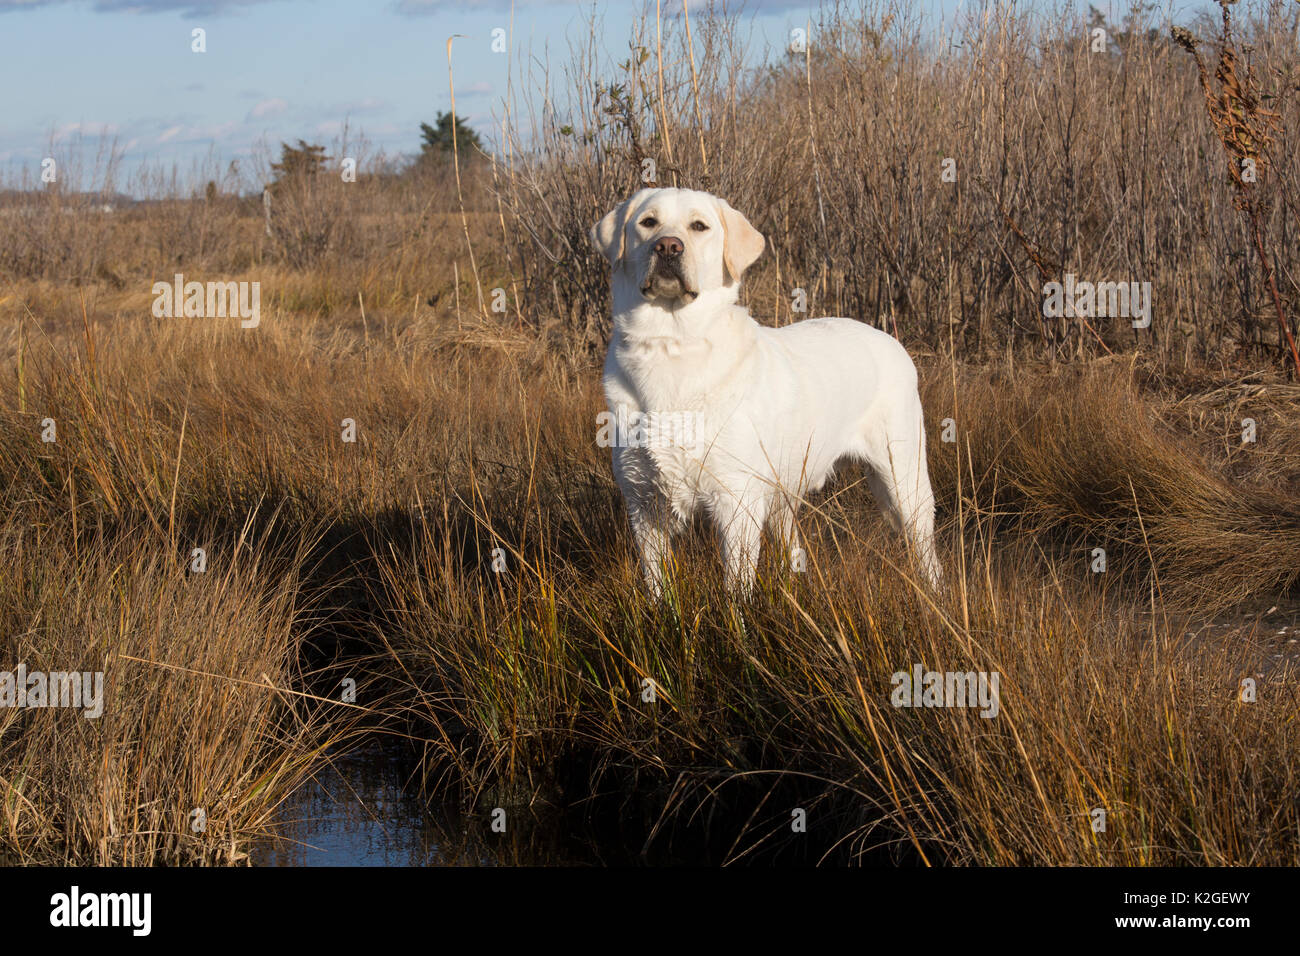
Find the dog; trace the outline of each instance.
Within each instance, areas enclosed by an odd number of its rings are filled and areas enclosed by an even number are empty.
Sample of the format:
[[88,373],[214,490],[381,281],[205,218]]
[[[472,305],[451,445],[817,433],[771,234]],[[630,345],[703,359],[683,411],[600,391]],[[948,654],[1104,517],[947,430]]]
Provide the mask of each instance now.
[[776,328],[762,326],[737,302],[741,276],[765,249],[765,237],[724,200],[702,191],[649,187],[621,203],[591,228],[591,240],[610,263],[613,325],[601,383],[611,418],[636,426],[622,429],[613,445],[613,471],[626,505],[647,588],[658,599],[666,592],[672,537],[702,508],[718,529],[728,591],[746,598],[752,592],[763,530],[769,526],[797,567],[803,555],[794,519],[804,495],[819,490],[842,457],[866,463],[871,491],[892,525],[904,532],[923,578],[938,587],[942,576],[934,548],[934,501],[928,474],[924,423],[915,367],[903,346],[886,332],[849,318],[815,318]]

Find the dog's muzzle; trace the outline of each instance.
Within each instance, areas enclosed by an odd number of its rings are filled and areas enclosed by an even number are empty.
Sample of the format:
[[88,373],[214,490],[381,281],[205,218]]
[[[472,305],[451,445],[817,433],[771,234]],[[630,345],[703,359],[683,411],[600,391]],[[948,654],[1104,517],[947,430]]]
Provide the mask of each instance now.
[[651,260],[651,265],[641,291],[648,299],[658,298],[690,302],[698,297],[698,292],[688,289],[682,269],[681,259],[684,248],[682,241],[676,237],[666,236],[656,241]]

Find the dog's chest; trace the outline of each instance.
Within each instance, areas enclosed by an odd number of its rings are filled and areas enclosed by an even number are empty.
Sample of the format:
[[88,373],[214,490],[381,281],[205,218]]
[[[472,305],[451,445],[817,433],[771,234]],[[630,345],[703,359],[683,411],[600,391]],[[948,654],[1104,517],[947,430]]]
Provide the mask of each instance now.
[[726,373],[715,366],[715,350],[707,341],[664,336],[626,344],[610,355],[604,382],[609,409],[633,427],[624,430],[627,445],[643,450],[636,455],[643,464],[650,464],[653,475],[645,475],[685,513],[712,485],[712,464],[724,426],[719,410],[732,404]]
[[710,384],[716,373],[713,367],[713,346],[707,340],[674,336],[654,336],[623,343],[617,348],[615,359],[618,370],[625,376],[645,410],[666,410],[675,405],[696,406],[707,402]]

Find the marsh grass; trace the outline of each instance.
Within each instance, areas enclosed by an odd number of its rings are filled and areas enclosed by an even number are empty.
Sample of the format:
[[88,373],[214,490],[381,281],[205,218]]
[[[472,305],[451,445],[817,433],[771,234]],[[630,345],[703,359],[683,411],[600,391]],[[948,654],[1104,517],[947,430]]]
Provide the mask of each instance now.
[[[1294,657],[1259,618],[1221,627],[1229,603],[1271,598],[1297,580],[1296,507],[1268,470],[1243,467],[1230,416],[1255,413],[1266,426],[1258,451],[1296,443],[1291,387],[1270,376],[1217,376],[1167,381],[1153,362],[1111,360],[1065,369],[1023,359],[984,367],[921,359],[948,592],[923,590],[852,466],[803,512],[809,570],[793,575],[767,551],[756,601],[738,609],[725,598],[712,535],[696,526],[683,542],[672,602],[657,608],[643,597],[605,450],[595,447],[598,369],[526,331],[466,318],[459,327],[394,314],[332,325],[279,309],[251,336],[239,330],[80,308],[65,297],[61,322],[28,320],[6,340],[3,567],[6,660],[106,669],[112,711],[98,722],[56,711],[5,713],[6,852],[23,859],[232,861],[269,822],[276,806],[350,726],[336,688],[354,677],[365,716],[416,742],[430,799],[459,795],[472,815],[500,805],[593,806],[633,800],[653,846],[693,820],[736,861],[799,844],[788,830],[792,806],[808,808],[814,858],[943,862],[1294,863]],[[914,666],[1002,674],[1001,713],[990,721],[964,710],[892,708],[890,675]],[[184,813],[207,806],[208,837],[189,834]],[[205,576],[186,572],[192,547],[211,555]],[[1088,570],[1094,546],[1108,548],[1108,572]],[[1258,701],[1238,701],[1242,677],[1258,680]],[[339,440],[343,416],[359,422],[357,444]],[[38,440],[45,416],[59,423],[57,444]],[[957,442],[940,441],[943,417],[957,421]],[[1094,809],[1108,810],[1106,834],[1090,830]]]
[[[950,569],[964,568],[947,595],[922,589],[852,471],[804,520],[811,558],[806,574],[786,572],[768,555],[759,596],[739,610],[720,591],[716,557],[705,534],[687,540],[667,607],[644,600],[608,478],[592,479],[582,446],[566,447],[562,436],[516,447],[513,468],[475,470],[474,491],[431,508],[414,538],[414,559],[383,563],[384,638],[411,681],[417,716],[430,727],[427,760],[435,790],[458,783],[472,801],[584,799],[588,793],[639,794],[696,814],[733,791],[747,791],[758,810],[714,809],[714,824],[734,840],[730,859],[789,838],[790,800],[811,801],[823,851],[878,861],[881,853],[934,863],[1280,863],[1295,859],[1291,713],[1297,703],[1294,654],[1281,663],[1237,632],[1211,632],[1212,613],[1233,598],[1268,592],[1297,579],[1296,550],[1277,538],[1277,524],[1296,524],[1296,508],[1265,514],[1266,493],[1236,490],[1162,431],[1122,370],[1107,369],[1067,396],[1052,377],[1025,370],[1015,388],[992,388],[978,371],[959,397],[964,419],[984,423],[964,443],[931,450],[942,507]],[[1002,712],[988,721],[969,711],[895,709],[889,676],[919,663],[930,669],[1001,673]],[[1086,546],[1100,540],[1112,551],[1107,574],[1091,574]],[[1260,679],[1259,701],[1238,701],[1243,676]],[[1041,425],[1000,413],[1024,406],[1041,408]],[[490,571],[493,547],[507,553],[507,573]],[[1092,833],[1092,810],[1107,810],[1107,831]],[[966,492],[959,525],[956,492],[959,460]],[[932,368],[929,388],[941,393],[949,378]],[[1073,437],[1082,459],[1061,456]]]
[[162,862],[229,865],[244,860],[250,844],[270,831],[275,808],[303,779],[327,739],[316,706],[289,690],[301,685],[293,571],[245,551],[215,562],[206,574],[188,574],[151,529],[136,526],[120,536],[89,534],[75,546],[64,533],[36,531],[11,517],[4,525],[4,559],[15,571],[0,578],[0,607],[7,670],[22,662],[31,670],[103,672],[104,715],[90,720],[78,710],[7,709],[0,713],[0,760],[4,770],[3,847],[8,862],[141,865]]

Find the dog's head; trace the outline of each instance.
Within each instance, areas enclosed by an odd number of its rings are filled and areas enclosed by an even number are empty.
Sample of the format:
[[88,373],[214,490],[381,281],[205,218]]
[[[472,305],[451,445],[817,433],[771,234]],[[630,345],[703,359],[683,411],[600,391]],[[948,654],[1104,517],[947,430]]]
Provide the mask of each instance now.
[[743,272],[758,258],[764,247],[764,237],[738,212],[723,200],[707,193],[674,188],[643,189],[608,213],[590,230],[594,245],[610,260],[616,283],[621,276],[631,280],[642,297],[671,309],[694,302],[704,292],[737,285]]

